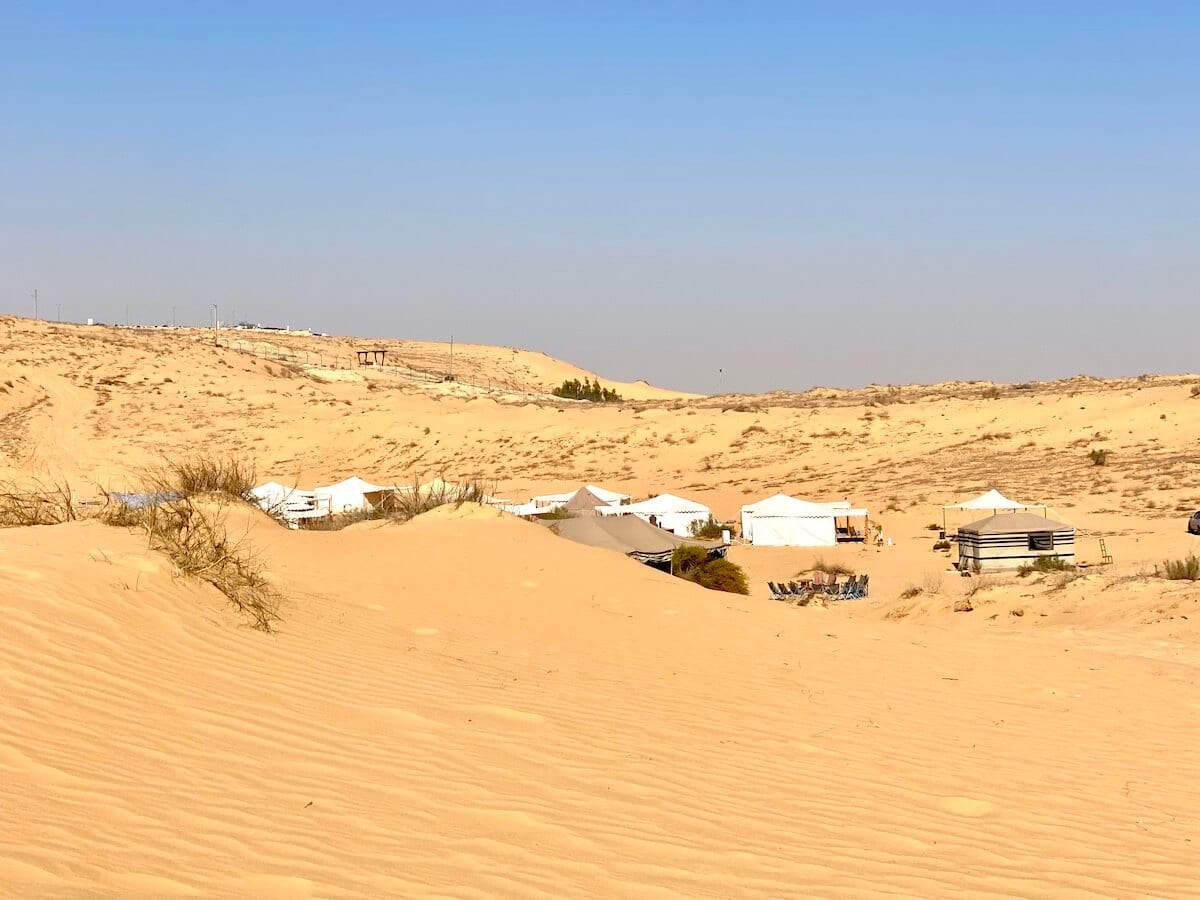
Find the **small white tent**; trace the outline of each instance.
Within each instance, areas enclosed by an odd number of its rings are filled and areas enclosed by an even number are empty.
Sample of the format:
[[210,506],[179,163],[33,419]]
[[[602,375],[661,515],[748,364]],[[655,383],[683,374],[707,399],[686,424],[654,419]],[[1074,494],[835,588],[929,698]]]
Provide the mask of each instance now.
[[946,526],[946,511],[955,510],[980,511],[989,510],[995,514],[1002,510],[1009,511],[1036,509],[1042,510],[1044,515],[1048,515],[1048,510],[1044,504],[1028,504],[1012,500],[995,489],[991,489],[981,494],[968,500],[959,503],[943,506],[943,531]]
[[757,546],[788,546],[811,547],[835,546],[837,542],[837,518],[867,517],[867,510],[852,508],[849,501],[836,501],[828,503],[817,503],[796,498],[780,493],[753,504],[744,505],[741,510],[742,538]]
[[253,488],[249,493],[250,499],[267,513],[284,521],[294,528],[301,520],[319,518],[329,515],[329,505],[319,500],[314,492],[287,487],[277,482],[271,481]]
[[711,515],[711,510],[701,503],[669,494],[662,494],[641,502],[616,506],[597,506],[597,511],[604,515],[634,515],[663,529],[682,536],[690,536],[692,522],[706,522]]
[[540,507],[551,507],[564,504],[571,500],[580,490],[587,490],[598,498],[602,503],[615,506],[631,499],[629,495],[616,492],[594,485],[588,484],[580,488],[562,493],[542,495],[533,497],[530,502]]
[[337,483],[315,488],[313,492],[320,502],[327,504],[330,512],[336,514],[362,511],[376,507],[386,497],[395,493],[396,487],[374,485],[356,476],[353,476]]

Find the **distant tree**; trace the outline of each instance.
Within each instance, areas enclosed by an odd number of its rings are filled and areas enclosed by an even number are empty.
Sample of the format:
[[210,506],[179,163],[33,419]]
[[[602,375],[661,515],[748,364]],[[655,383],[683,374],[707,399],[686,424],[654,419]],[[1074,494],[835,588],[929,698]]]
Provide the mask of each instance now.
[[622,397],[613,389],[603,388],[597,379],[588,380],[586,378],[582,381],[575,379],[565,380],[560,387],[553,389],[552,394],[565,399],[572,399],[593,402],[619,402]]

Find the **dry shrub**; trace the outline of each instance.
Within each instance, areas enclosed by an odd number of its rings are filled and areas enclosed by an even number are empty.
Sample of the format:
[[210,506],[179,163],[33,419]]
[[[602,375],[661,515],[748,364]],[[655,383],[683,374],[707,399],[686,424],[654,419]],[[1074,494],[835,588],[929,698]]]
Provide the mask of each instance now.
[[1200,580],[1200,557],[1190,553],[1187,557],[1177,560],[1165,560],[1160,568],[1156,565],[1154,575],[1158,577],[1170,580],[1182,580],[1195,581]]
[[809,570],[826,574],[841,575],[851,575],[855,573],[854,569],[842,563],[834,562],[833,563],[827,562],[822,558],[818,557]]
[[72,490],[68,482],[43,482],[36,480],[23,487],[13,482],[0,482],[0,527],[22,527],[59,524],[77,519]]
[[924,594],[936,596],[940,594],[942,590],[942,574],[939,572],[927,572],[923,577],[921,590]]
[[145,480],[152,490],[164,493],[177,492],[185,496],[212,494],[245,500],[256,483],[256,472],[253,465],[236,459],[197,456],[164,461],[160,466],[145,472]]
[[182,575],[209,583],[223,594],[241,613],[249,617],[253,628],[269,632],[278,620],[279,596],[263,575],[262,565],[243,539],[231,539],[226,529],[222,511],[207,513],[186,497],[136,510],[149,541],[150,548],[169,557]]
[[979,577],[968,582],[965,589],[965,595],[972,598],[978,593],[990,589],[996,585],[995,580],[985,577]]
[[458,483],[448,483],[442,480],[437,484],[423,489],[416,481],[408,490],[397,491],[387,508],[388,516],[401,521],[407,521],[421,514],[445,505],[461,506],[466,503],[475,503],[486,504],[490,498],[488,489],[479,481],[473,479]]
[[916,585],[910,584],[899,594],[899,599],[906,600],[912,599],[918,596],[922,593],[922,588]]

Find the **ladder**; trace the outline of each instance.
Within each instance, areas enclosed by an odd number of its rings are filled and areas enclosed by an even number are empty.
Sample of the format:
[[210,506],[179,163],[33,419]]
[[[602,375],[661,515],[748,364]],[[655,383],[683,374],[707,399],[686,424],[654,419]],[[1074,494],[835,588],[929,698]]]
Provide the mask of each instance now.
[[1107,550],[1105,539],[1101,536],[1099,539],[1099,545],[1101,557],[1101,564],[1103,565],[1112,564],[1113,558]]

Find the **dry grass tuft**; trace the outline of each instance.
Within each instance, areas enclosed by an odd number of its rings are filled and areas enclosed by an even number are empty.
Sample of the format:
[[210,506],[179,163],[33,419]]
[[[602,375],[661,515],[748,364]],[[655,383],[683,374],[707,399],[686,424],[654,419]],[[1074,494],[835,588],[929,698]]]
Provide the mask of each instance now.
[[842,575],[846,576],[855,574],[855,570],[851,567],[839,562],[827,562],[822,557],[818,557],[808,571],[820,572],[825,574]]
[[1187,557],[1177,560],[1165,560],[1160,568],[1156,565],[1154,573],[1156,577],[1164,578],[1170,580],[1182,580],[1195,581],[1200,580],[1200,557],[1190,553]]
[[0,527],[22,527],[59,524],[78,519],[72,490],[68,482],[42,482],[36,480],[24,487],[12,482],[0,482]]
[[163,493],[177,492],[185,497],[210,494],[246,500],[257,479],[254,465],[232,458],[225,459],[197,456],[180,459],[164,461],[161,465],[144,473],[146,482],[152,490]]
[[222,511],[206,512],[185,497],[135,511],[148,537],[150,548],[169,557],[182,575],[209,583],[223,594],[239,611],[250,619],[252,627],[269,633],[279,619],[280,597],[264,576],[262,565],[243,539],[232,539],[227,532]]

